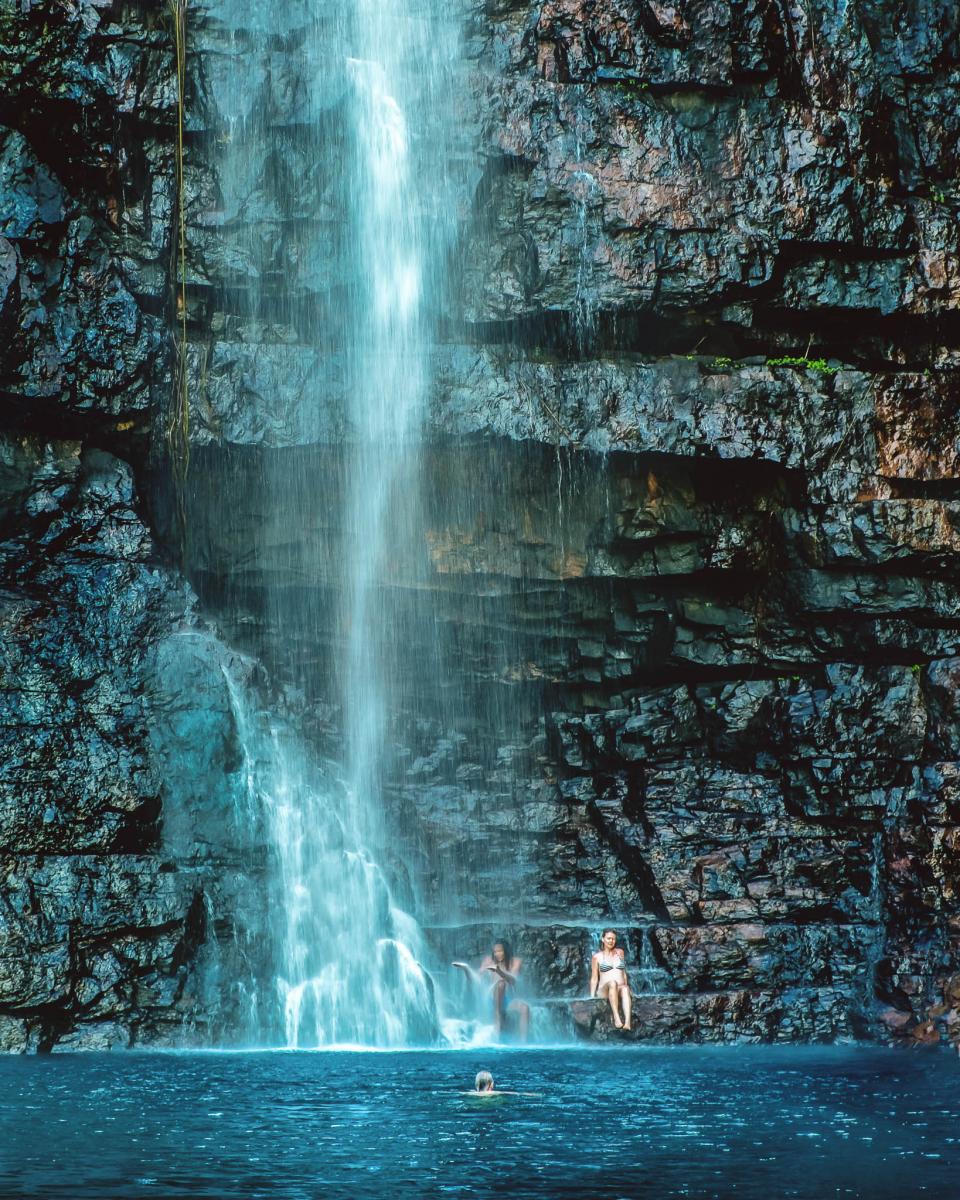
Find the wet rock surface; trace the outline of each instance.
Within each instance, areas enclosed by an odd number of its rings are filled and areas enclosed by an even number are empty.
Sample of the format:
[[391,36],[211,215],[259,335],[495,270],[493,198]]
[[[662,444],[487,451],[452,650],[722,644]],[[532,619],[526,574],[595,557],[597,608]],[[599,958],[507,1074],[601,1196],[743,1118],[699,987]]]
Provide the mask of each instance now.
[[[0,912],[0,1008],[4,1049],[101,1048],[111,1045],[190,1043],[210,1038],[224,1009],[221,996],[203,990],[213,960],[245,979],[229,912],[238,895],[256,893],[256,830],[234,828],[232,782],[238,769],[235,728],[217,655],[226,653],[206,632],[185,585],[159,563],[151,535],[136,510],[131,468],[110,454],[75,443],[40,443],[23,436],[4,440],[0,684]],[[183,653],[183,643],[214,647],[204,655]],[[244,936],[256,938],[256,921]]]
[[[602,1006],[583,1000],[596,933],[613,923],[629,951],[638,1037],[659,1040],[823,1040],[848,1036],[923,1043],[960,1038],[960,794],[957,444],[959,433],[958,15],[946,0],[793,7],[705,0],[669,6],[613,0],[491,0],[465,7],[466,61],[456,169],[464,202],[456,280],[437,323],[422,561],[386,581],[410,602],[397,662],[413,681],[394,717],[388,795],[397,834],[391,865],[399,895],[421,914],[440,961],[482,954],[494,936],[512,937],[534,995],[572,998],[568,1018],[584,1037],[616,1037]],[[0,559],[3,563],[0,668],[0,1044],[10,1049],[167,1043],[243,1036],[243,995],[265,958],[262,837],[236,816],[242,764],[225,672],[258,673],[209,634],[262,661],[316,753],[336,757],[342,734],[329,675],[339,652],[336,501],[352,419],[336,329],[345,289],[337,180],[312,158],[305,128],[337,141],[341,81],[306,92],[296,29],[267,42],[191,11],[186,177],[191,465],[182,497],[152,452],[171,421],[176,94],[170,28],[153,6],[55,1],[0,8],[0,191]],[[223,114],[241,62],[252,114],[228,142]],[[245,156],[244,206],[235,208],[220,179],[228,154]],[[415,682],[425,663],[442,666],[457,697],[438,700]]]
[[[209,1042],[232,1003],[215,984],[218,969],[242,988],[244,943],[258,936],[256,922],[239,933],[233,926],[238,894],[255,892],[262,861],[254,830],[236,832],[229,782],[237,768],[236,733],[222,674],[230,655],[209,635],[190,590],[161,551],[148,525],[143,498],[151,426],[164,427],[170,394],[169,279],[173,195],[171,34],[145,7],[69,1],[0,5],[0,330],[0,823],[0,1047],[11,1051]],[[179,652],[183,643],[215,647],[203,657]]]

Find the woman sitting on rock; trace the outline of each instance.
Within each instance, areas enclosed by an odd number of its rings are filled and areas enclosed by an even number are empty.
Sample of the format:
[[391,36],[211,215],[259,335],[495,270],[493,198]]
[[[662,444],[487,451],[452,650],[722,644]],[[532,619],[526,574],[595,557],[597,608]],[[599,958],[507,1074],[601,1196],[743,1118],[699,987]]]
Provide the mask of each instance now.
[[622,948],[617,947],[617,933],[612,929],[607,929],[602,933],[600,950],[593,954],[591,966],[590,997],[606,997],[610,1005],[614,1026],[618,1029],[632,1030],[631,995],[625,965],[625,956]]
[[494,1029],[498,1037],[503,1033],[509,1012],[517,1017],[519,1039],[524,1042],[528,1039],[530,1010],[528,1005],[510,994],[517,986],[522,960],[514,956],[508,942],[500,940],[493,944],[491,952],[481,963],[479,975],[465,962],[455,961],[452,965],[462,970],[476,983],[490,987],[493,1004]]

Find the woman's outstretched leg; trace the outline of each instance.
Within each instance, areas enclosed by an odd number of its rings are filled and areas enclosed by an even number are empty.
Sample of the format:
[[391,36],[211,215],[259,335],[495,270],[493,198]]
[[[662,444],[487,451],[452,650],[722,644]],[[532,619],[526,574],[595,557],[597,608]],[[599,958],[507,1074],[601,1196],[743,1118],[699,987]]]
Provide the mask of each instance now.
[[610,1005],[614,1026],[619,1029],[623,1027],[623,1022],[621,1018],[619,1006],[619,993],[620,989],[614,984],[608,984],[606,988],[608,1000]]
[[505,1002],[506,982],[502,979],[497,981],[493,989],[494,1025],[495,1030],[498,1034],[502,1032],[505,1022]]
[[630,989],[628,985],[622,985],[619,989],[621,996],[621,1002],[624,1019],[624,1027],[627,1031],[632,1030],[632,999]]

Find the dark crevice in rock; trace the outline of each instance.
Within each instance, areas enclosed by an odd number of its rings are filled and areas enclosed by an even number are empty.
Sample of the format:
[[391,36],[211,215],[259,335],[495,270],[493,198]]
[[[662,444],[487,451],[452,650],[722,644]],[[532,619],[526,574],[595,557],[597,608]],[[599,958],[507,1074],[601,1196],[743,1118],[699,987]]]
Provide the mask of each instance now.
[[145,854],[158,850],[160,846],[161,824],[161,799],[158,795],[147,799],[132,811],[122,814],[122,823],[114,837],[108,852],[118,854]]
[[173,951],[172,964],[175,969],[189,965],[195,958],[207,935],[207,918],[206,897],[202,891],[198,891],[194,896],[183,922],[183,934]]
[[707,327],[699,315],[694,313],[662,315],[650,312],[602,312],[597,315],[595,330],[587,347],[577,333],[578,323],[575,313],[556,310],[543,311],[522,317],[464,325],[451,323],[441,328],[441,335],[451,342],[463,340],[472,345],[516,346],[552,357],[560,361],[574,361],[614,352],[659,355],[684,352],[716,334]]
[[[672,355],[695,356],[707,366],[710,355],[756,364],[784,356],[824,360],[870,372],[887,373],[929,367],[945,349],[960,348],[960,314],[948,311],[883,313],[880,309],[818,307],[805,312],[781,303],[780,286],[763,284],[728,289],[723,298],[702,308],[679,309],[672,306],[601,310],[595,314],[589,334],[584,335],[578,313],[559,309],[546,309],[507,319],[465,323],[443,316],[437,326],[441,343],[517,347],[529,354],[561,362],[574,362],[635,354],[655,359]],[[325,348],[335,350],[342,344],[343,296],[332,290],[324,295],[223,287],[194,284],[189,293],[191,337],[201,341],[210,334],[215,318],[225,316],[271,323],[297,330],[304,346],[316,346],[316,329],[322,326]],[[137,293],[138,302],[145,312],[161,313],[165,307],[159,297]],[[861,262],[880,262],[901,257],[897,252],[872,251],[851,258]],[[730,307],[740,304],[750,309],[750,324],[730,318]]]
[[[291,327],[296,331],[303,345],[336,350],[342,343],[344,322],[349,319],[345,293],[335,288],[323,293],[298,292],[282,289],[283,278],[279,274],[273,279],[266,272],[261,280],[266,286],[251,289],[191,282],[188,289],[188,336],[191,341],[203,341],[211,334],[215,317],[233,317]],[[137,293],[137,300],[144,310],[158,314],[166,312],[166,298]],[[322,342],[317,342],[317,329],[322,329]]]
[[885,481],[893,498],[909,500],[922,500],[955,501],[960,500],[960,479],[911,479],[886,477]]
[[600,805],[591,802],[586,808],[587,815],[599,834],[628,872],[646,911],[663,920],[668,919],[668,912],[662,895],[656,883],[654,874],[640,849],[625,838],[613,822],[606,820]]
[[[820,308],[806,313],[778,306],[776,292],[765,302],[751,290],[739,291],[711,310],[604,310],[596,315],[594,330],[586,343],[579,335],[576,314],[550,309],[523,317],[467,325],[447,324],[441,330],[446,341],[476,345],[513,346],[563,362],[630,354],[657,358],[672,355],[695,355],[706,362],[709,355],[734,359],[727,369],[746,359],[761,364],[768,358],[788,356],[829,360],[866,371],[886,373],[927,367],[942,349],[960,347],[960,314],[943,312],[926,315],[903,313],[885,315],[878,311]],[[725,318],[725,307],[740,300],[749,302],[753,320],[749,327]]]
[[[472,195],[472,210],[475,219],[482,218],[495,194],[495,183],[507,176],[529,177],[534,165],[531,161],[521,156],[501,152],[487,154],[484,159],[483,168]],[[457,262],[457,253],[463,250],[459,246],[456,251],[451,252],[450,258],[452,263]]]
[[656,43],[669,48],[681,50],[689,46],[693,37],[691,27],[671,10],[666,12],[658,6],[656,9],[644,0],[636,0],[633,7],[639,27]]
[[29,1024],[38,1028],[37,1051],[40,1055],[50,1053],[56,1044],[72,1028],[74,1021],[73,1014],[55,1006],[45,1006],[28,1013],[15,1015],[26,1017]]
[[663,100],[669,105],[670,99],[693,100],[700,98],[705,101],[740,99],[747,101],[763,99],[768,96],[772,76],[765,73],[758,73],[754,75],[741,74],[725,83],[712,83],[692,81],[660,81],[652,79],[645,79],[629,73],[599,72],[589,80],[571,80],[573,86],[592,86],[614,90],[626,99],[639,101],[646,97],[651,101]]
[[[149,166],[143,147],[146,139],[171,140],[171,130],[165,126],[149,123],[132,114],[122,114],[104,105],[100,108],[67,99],[29,94],[0,100],[0,126],[18,130],[30,138],[31,149],[73,197],[141,197],[149,181]],[[122,176],[117,160],[117,152],[122,145],[125,158]],[[105,215],[101,220],[105,229],[109,227]]]
[[75,441],[90,449],[101,449],[134,466],[145,462],[150,457],[153,416],[138,408],[107,414],[96,411],[71,411],[62,407],[57,399],[28,396],[0,387],[0,400],[5,407],[2,423],[3,430],[50,442]]
[[[915,365],[923,368],[931,364],[937,351],[960,347],[960,313],[942,312],[928,314],[900,313],[885,315],[878,310],[825,308],[804,312],[778,307],[775,302],[767,306],[756,306],[753,332],[742,342],[746,346],[759,346],[764,337],[795,335],[794,350],[807,356],[832,358],[868,371],[889,372]],[[778,346],[774,353],[778,356],[786,352]]]
[[[644,778],[642,770],[627,772],[626,779],[627,788],[624,803],[624,814],[629,820],[638,825],[643,829],[645,837],[649,840],[655,836],[655,831],[646,811],[644,799]],[[661,904],[663,899],[661,894],[659,897]]]
[[155,925],[137,925],[133,924],[112,926],[108,929],[100,930],[92,933],[84,932],[79,926],[74,932],[74,944],[87,955],[92,950],[108,946],[122,939],[129,938],[143,942],[158,941],[184,928],[184,919],[177,918]]

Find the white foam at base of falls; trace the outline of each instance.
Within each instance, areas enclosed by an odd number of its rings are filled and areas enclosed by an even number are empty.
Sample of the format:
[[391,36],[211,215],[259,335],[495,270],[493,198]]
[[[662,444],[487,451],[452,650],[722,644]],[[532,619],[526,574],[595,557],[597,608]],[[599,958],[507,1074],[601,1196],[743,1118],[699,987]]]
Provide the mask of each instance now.
[[242,753],[245,794],[238,799],[245,811],[254,808],[262,813],[273,859],[269,894],[278,970],[275,1003],[283,1017],[279,1031],[287,1048],[303,1048],[346,1043],[385,1046],[411,1044],[428,1045],[438,1041],[439,1027],[433,981],[421,963],[424,955],[418,924],[395,903],[382,870],[365,849],[354,841],[346,789],[310,759],[296,735],[279,721],[253,709],[253,696],[225,666],[223,670]]

